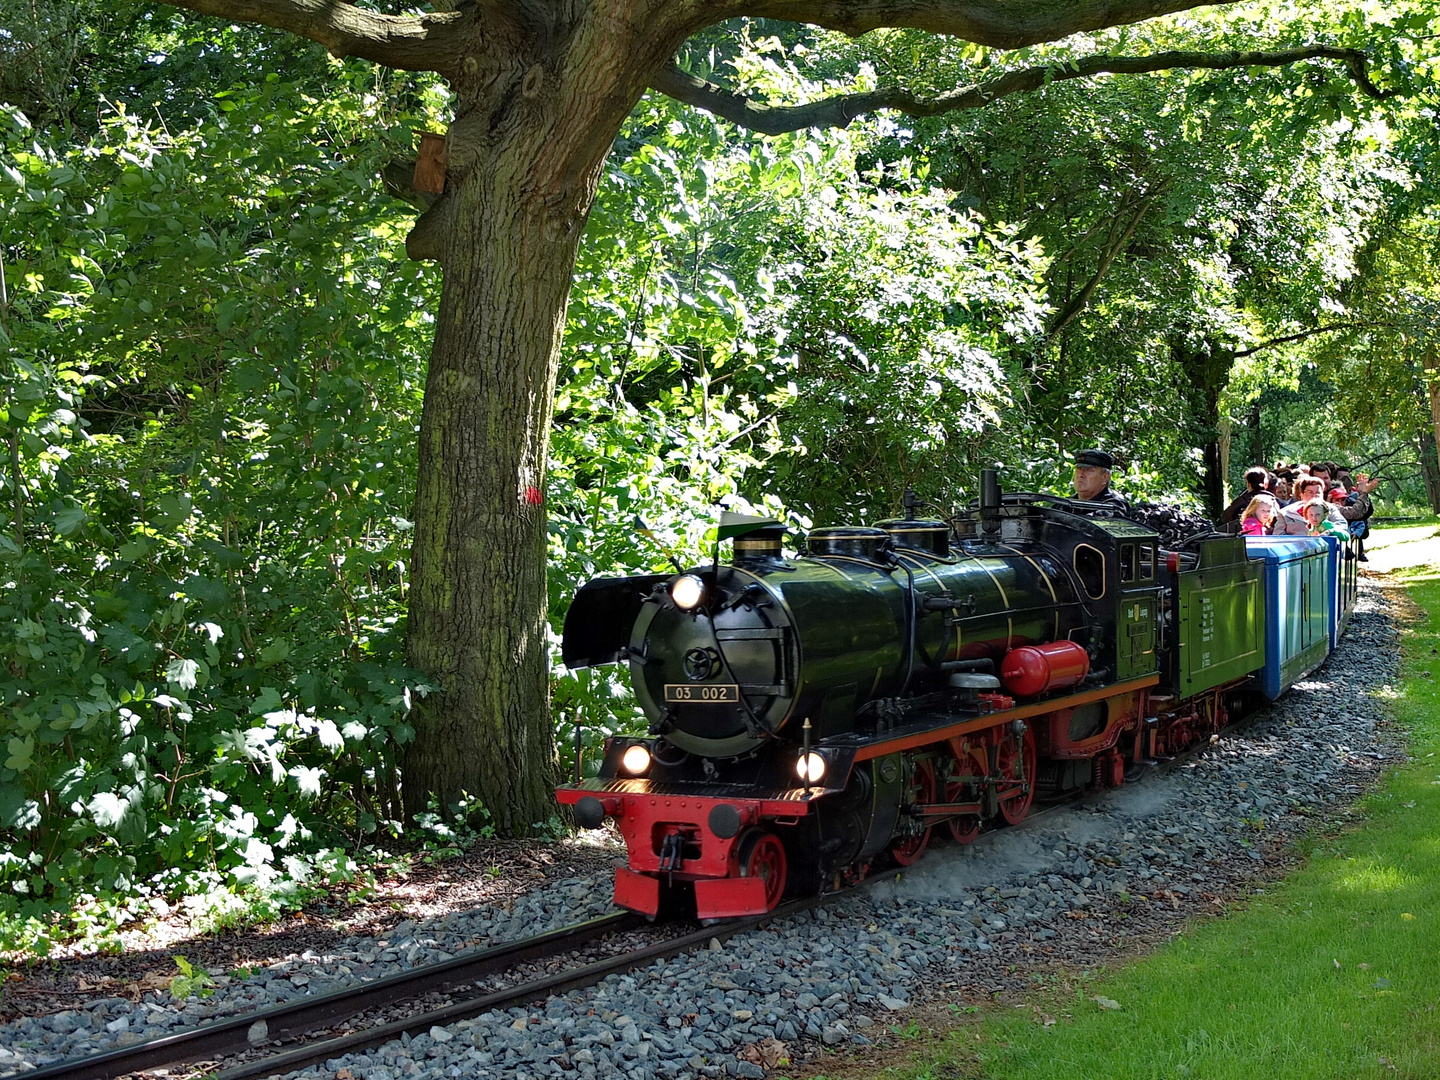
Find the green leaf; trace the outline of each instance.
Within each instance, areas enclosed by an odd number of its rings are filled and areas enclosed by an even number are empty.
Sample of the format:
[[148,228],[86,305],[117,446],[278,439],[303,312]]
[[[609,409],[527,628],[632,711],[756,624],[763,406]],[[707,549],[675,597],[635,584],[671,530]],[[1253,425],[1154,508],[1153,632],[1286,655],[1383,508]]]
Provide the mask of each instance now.
[[289,771],[289,775],[296,781],[300,794],[303,798],[318,798],[321,790],[321,782],[325,774],[322,769],[303,766],[294,766]]
[[166,495],[157,500],[158,517],[151,516],[156,525],[164,529],[176,529],[189,520],[193,507],[191,496],[183,494],[179,496]]
[[87,519],[86,511],[79,507],[69,506],[63,508],[56,512],[53,519],[57,530],[61,535],[70,535],[78,531],[83,525]]
[[250,703],[250,711],[252,715],[259,716],[278,711],[284,708],[284,701],[278,689],[272,686],[266,686],[261,688],[259,695]]
[[40,808],[38,803],[26,797],[22,786],[18,783],[0,784],[0,827],[27,830],[35,827],[40,822]]
[[316,724],[316,734],[321,746],[333,753],[338,753],[343,749],[345,740],[336,724],[328,718],[323,718]]
[[196,660],[184,658],[177,658],[169,663],[165,670],[167,681],[185,691],[190,691],[195,689],[201,676],[202,662]]
[[129,810],[129,804],[113,793],[108,791],[96,793],[87,805],[87,809],[99,827],[104,830],[112,830],[121,824]]
[[32,766],[32,756],[35,745],[33,735],[22,738],[11,738],[8,742],[8,756],[4,763],[4,768],[24,772]]
[[291,643],[286,637],[278,637],[261,649],[259,659],[262,666],[269,666],[280,662],[288,658],[291,652]]

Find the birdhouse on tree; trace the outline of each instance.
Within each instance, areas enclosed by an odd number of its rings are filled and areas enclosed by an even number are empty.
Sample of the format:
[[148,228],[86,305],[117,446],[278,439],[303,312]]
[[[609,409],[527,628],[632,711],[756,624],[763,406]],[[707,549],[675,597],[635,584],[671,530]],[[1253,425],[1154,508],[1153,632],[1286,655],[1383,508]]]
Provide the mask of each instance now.
[[413,176],[412,185],[414,189],[439,195],[444,192],[446,175],[446,137],[442,134],[431,132],[420,132],[420,146]]

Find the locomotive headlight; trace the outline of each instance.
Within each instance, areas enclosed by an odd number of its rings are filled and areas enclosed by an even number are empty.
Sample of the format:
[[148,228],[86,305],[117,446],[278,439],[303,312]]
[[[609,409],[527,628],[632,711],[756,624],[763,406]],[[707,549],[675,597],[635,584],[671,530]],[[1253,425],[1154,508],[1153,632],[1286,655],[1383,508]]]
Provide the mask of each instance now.
[[704,597],[705,585],[701,578],[692,574],[680,576],[671,586],[670,591],[671,599],[679,609],[690,611],[700,604]]
[[826,771],[827,763],[819,753],[810,752],[801,755],[797,762],[796,771],[801,780],[811,784],[818,783],[823,777]]
[[628,747],[623,753],[621,763],[624,770],[632,775],[640,775],[646,772],[651,764],[651,754],[647,747],[639,744],[635,744]]

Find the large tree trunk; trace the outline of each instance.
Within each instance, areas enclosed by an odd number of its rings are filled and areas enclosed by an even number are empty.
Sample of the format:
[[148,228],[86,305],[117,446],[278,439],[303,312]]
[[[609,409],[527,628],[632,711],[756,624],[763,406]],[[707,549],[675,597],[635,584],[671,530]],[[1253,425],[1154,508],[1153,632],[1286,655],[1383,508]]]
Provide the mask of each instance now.
[[1440,463],[1435,460],[1440,451],[1440,443],[1429,433],[1416,437],[1416,450],[1420,464],[1420,479],[1426,487],[1426,503],[1430,504],[1430,513],[1440,514]]
[[1432,512],[1440,516],[1440,461],[1436,461],[1440,453],[1440,440],[1429,434],[1416,439],[1415,444],[1427,501]]
[[418,702],[411,716],[417,734],[403,761],[406,817],[425,810],[432,795],[443,811],[464,793],[481,798],[500,834],[517,836],[546,821],[552,813],[556,760],[548,698],[545,486],[548,442],[557,362],[577,246],[611,141],[644,87],[646,73],[673,51],[678,41],[663,33],[639,45],[619,39],[627,24],[593,19],[546,35],[556,52],[520,63],[478,50],[471,85],[457,83],[457,117],[448,134],[449,184],[445,198],[418,224],[410,242],[412,254],[439,254],[445,275],[421,425],[408,636],[409,660],[441,688]]
[[463,179],[456,189],[438,329],[429,368],[421,427],[408,633],[409,660],[442,687],[417,705],[413,718],[417,734],[405,760],[404,786],[407,816],[423,810],[432,793],[446,806],[466,792],[482,798],[498,829],[509,835],[547,817],[555,760],[547,695],[545,470],[555,365],[575,253],[574,226],[556,235],[552,217],[502,161]]
[[[1430,407],[1434,440],[1431,446],[1435,448],[1435,455],[1427,459],[1422,455],[1422,462],[1426,467],[1427,481],[1430,479],[1431,467],[1440,468],[1440,350],[1432,348],[1425,355],[1424,362],[1426,387]],[[1427,493],[1430,495],[1431,507],[1435,513],[1440,514],[1440,501],[1433,486],[1427,482]]]
[[1220,435],[1219,399],[1228,382],[1235,358],[1234,352],[1212,343],[1205,349],[1193,349],[1177,341],[1172,346],[1172,353],[1184,377],[1181,393],[1190,415],[1191,437],[1202,450],[1202,474],[1200,488],[1209,515],[1217,518],[1227,501]]

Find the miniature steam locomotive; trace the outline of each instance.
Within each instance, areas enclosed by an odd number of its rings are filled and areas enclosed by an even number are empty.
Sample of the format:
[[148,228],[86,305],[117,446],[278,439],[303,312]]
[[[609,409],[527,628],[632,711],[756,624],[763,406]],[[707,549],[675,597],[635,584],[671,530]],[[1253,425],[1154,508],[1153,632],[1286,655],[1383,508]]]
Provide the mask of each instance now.
[[763,913],[789,894],[811,893],[862,876],[880,859],[907,866],[920,856],[937,825],[965,844],[988,822],[1018,824],[1037,798],[1123,782],[1132,771],[1205,738],[1321,663],[1343,629],[1356,593],[1353,555],[1335,538],[1246,538],[1211,534],[1166,550],[1154,530],[1098,506],[1040,494],[1001,494],[994,472],[984,473],[979,503],[948,521],[907,519],[812,530],[800,555],[782,553],[783,525],[761,519],[735,529],[732,559],[680,573],[593,580],[580,589],[566,616],[561,654],[570,668],[625,661],[650,727],[649,738],[611,738],[597,777],[557,789],[584,828],[613,819],[627,843],[628,866],[616,869],[616,905],[655,915],[666,901],[690,902],[701,919]]

